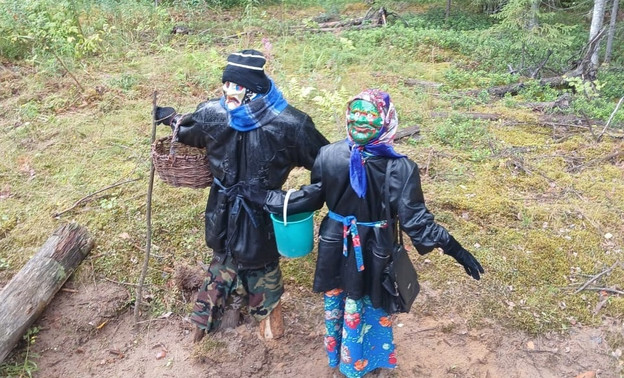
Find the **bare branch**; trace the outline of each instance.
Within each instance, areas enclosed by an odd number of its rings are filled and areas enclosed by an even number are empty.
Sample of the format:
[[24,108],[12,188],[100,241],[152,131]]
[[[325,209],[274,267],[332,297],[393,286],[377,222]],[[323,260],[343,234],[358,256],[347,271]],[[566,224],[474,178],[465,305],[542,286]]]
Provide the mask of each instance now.
[[597,140],[599,142],[606,131],[610,124],[614,116],[618,110],[624,99],[624,96],[620,98],[620,99],[614,110],[610,116],[608,120],[601,133],[598,135]]
[[140,180],[136,177],[135,179],[131,179],[124,181],[116,183],[101,189],[86,196],[77,201],[69,208],[54,214],[53,215],[54,218],[57,218],[66,213],[72,210],[81,204],[89,201],[96,195],[102,192],[122,185],[128,183]]
[[609,268],[598,274],[594,276],[584,284],[575,291],[574,294],[576,294],[583,290],[593,282],[595,281],[602,276],[610,272],[621,263],[618,261],[615,263]]

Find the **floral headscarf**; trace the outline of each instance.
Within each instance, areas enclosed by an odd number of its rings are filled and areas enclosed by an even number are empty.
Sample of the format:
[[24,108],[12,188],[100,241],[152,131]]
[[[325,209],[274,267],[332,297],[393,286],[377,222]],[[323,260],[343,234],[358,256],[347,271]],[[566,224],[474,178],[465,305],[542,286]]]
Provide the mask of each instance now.
[[347,116],[349,115],[351,103],[356,100],[362,100],[367,101],[375,105],[383,121],[381,131],[377,137],[363,144],[357,144],[349,133],[349,128],[347,124],[347,139],[351,147],[350,168],[350,182],[353,189],[360,198],[365,197],[367,186],[366,173],[364,165],[363,155],[367,154],[392,158],[402,158],[407,156],[397,153],[392,146],[398,127],[398,117],[394,106],[388,93],[382,91],[377,89],[367,89],[354,97],[348,102],[347,111]]

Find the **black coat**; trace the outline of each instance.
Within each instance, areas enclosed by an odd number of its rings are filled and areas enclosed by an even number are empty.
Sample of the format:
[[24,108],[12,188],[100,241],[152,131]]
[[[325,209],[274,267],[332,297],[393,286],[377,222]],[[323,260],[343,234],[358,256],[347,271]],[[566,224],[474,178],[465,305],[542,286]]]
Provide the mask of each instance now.
[[[192,116],[185,116],[177,140],[188,145],[206,148],[211,170],[214,176],[226,188],[235,188],[242,191],[252,187],[256,189],[279,189],[285,182],[290,171],[298,165],[311,169],[319,149],[329,142],[315,127],[310,117],[290,105],[268,124],[252,131],[240,132],[228,126],[226,111],[216,99],[199,104]],[[244,200],[240,196],[228,195],[215,182],[211,188],[205,213],[205,233],[207,246],[213,249],[215,259],[221,260],[227,255],[233,256],[241,268],[257,268],[278,260],[279,256],[274,238],[273,227],[269,216],[259,204]]]
[[[354,215],[359,222],[373,222],[386,219],[384,200],[384,188],[386,165],[392,163],[389,187],[389,201],[392,219],[398,215],[400,227],[409,237],[419,253],[424,254],[437,247],[444,249],[448,246],[450,235],[445,228],[434,222],[434,217],[425,206],[417,164],[407,158],[392,159],[372,156],[366,159],[365,167],[368,185],[365,197],[360,199],[350,186],[349,171],[350,149],[348,144],[345,140],[323,147],[320,151],[312,170],[310,185],[303,186],[299,191],[292,193],[289,200],[288,213],[296,213],[320,209],[325,202],[330,210],[343,216]],[[323,292],[337,288],[344,289],[351,298],[357,299],[364,295],[371,295],[371,285],[379,280],[372,280],[373,268],[373,251],[387,254],[392,246],[392,237],[387,229],[363,226],[358,227],[363,253],[365,269],[361,272],[357,271],[352,244],[349,238],[348,257],[343,257],[343,224],[326,216],[322,221],[319,234],[318,256],[314,280],[314,291]],[[267,196],[266,208],[272,212],[281,213],[284,199],[284,192],[274,191]],[[373,298],[373,303],[377,302],[378,298]]]

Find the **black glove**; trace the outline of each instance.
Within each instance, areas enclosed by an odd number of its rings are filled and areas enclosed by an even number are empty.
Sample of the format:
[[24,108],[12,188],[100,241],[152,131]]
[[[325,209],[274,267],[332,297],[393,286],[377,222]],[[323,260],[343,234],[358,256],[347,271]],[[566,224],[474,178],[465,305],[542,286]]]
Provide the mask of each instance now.
[[170,107],[158,107],[157,105],[155,112],[155,120],[157,125],[162,124],[163,124],[171,126],[173,118],[177,114],[174,108]]
[[480,279],[480,273],[483,274],[484,270],[478,260],[469,252],[465,249],[451,236],[450,237],[449,242],[445,248],[444,247],[444,252],[448,255],[454,257],[464,268],[467,274],[478,280]]

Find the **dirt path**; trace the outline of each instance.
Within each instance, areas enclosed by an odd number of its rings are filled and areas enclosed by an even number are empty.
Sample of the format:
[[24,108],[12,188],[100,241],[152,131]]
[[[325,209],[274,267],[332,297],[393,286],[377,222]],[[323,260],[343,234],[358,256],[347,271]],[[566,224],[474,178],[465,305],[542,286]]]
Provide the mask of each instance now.
[[[327,367],[322,341],[320,297],[290,295],[297,290],[290,287],[284,297],[285,320],[288,327],[287,335],[279,342],[258,340],[254,323],[246,323],[235,329],[215,334],[195,346],[192,342],[192,326],[182,317],[174,314],[144,323],[138,334],[133,331],[133,316],[129,304],[130,292],[123,286],[105,281],[91,286],[79,286],[59,293],[38,322],[41,329],[32,351],[38,354],[38,377],[281,377],[340,377],[339,373]],[[610,354],[601,329],[581,328],[573,329],[568,336],[548,335],[537,338],[506,330],[497,324],[481,329],[469,329],[464,319],[454,314],[445,314],[439,318],[424,316],[416,309],[413,313],[399,315],[394,323],[399,365],[396,370],[370,374],[378,377],[575,377],[583,372],[595,371],[600,378],[621,378],[622,367]],[[425,286],[420,301],[431,295]]]

